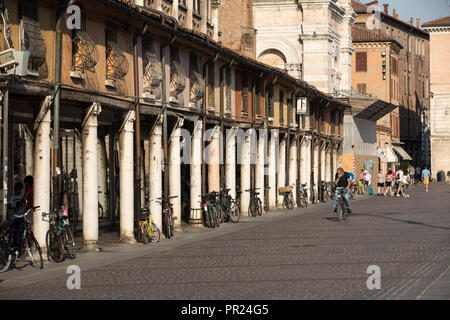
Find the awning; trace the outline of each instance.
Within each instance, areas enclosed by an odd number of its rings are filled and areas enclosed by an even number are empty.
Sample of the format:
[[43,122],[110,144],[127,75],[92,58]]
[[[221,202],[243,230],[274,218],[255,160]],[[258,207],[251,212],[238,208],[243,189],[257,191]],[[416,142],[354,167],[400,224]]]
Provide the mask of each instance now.
[[398,146],[393,146],[393,147],[395,151],[402,159],[407,161],[411,161],[413,160],[409,155],[402,147]]
[[379,120],[397,108],[398,106],[392,104],[388,102],[381,100],[377,100],[354,116],[364,119],[373,121],[377,121]]
[[387,148],[383,149],[378,149],[377,152],[378,157],[380,158],[382,162],[389,163],[394,163],[398,162],[398,159],[393,150],[392,147],[388,146]]

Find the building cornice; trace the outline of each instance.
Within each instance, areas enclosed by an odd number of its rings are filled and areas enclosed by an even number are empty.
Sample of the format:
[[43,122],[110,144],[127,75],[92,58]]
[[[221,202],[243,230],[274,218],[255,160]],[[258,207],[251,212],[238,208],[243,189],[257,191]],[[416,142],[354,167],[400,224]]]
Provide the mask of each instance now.
[[450,33],[450,26],[434,26],[432,27],[426,27],[423,29],[430,33]]

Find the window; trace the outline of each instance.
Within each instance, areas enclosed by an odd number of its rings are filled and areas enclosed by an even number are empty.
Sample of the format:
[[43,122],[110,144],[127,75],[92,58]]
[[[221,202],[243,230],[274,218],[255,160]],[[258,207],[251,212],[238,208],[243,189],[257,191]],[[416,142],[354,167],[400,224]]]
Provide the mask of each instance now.
[[81,17],[81,30],[73,30],[71,35],[72,39],[72,70],[77,74],[70,74],[72,76],[81,77],[79,76],[87,71],[95,72],[95,67],[98,61],[99,55],[96,43],[94,42],[86,32],[86,15],[82,10]]
[[367,52],[357,52],[356,55],[356,72],[367,72]]
[[193,0],[193,10],[195,14],[199,15],[201,14],[200,7],[200,0]]
[[198,59],[196,55],[191,51],[190,58],[190,102],[196,109],[200,105],[199,100],[203,98],[205,93],[205,85],[204,80],[202,76],[199,72],[198,65]]
[[361,83],[357,84],[357,92],[359,93],[366,94],[366,89],[367,85],[364,83]]
[[242,113],[244,114],[248,114],[249,91],[247,77],[245,71],[243,71],[241,77],[242,99]]
[[21,0],[19,6],[20,30],[21,50],[30,52],[28,68],[30,72],[38,74],[38,69],[45,63],[46,57],[46,45],[41,32],[38,15],[38,4],[37,0]]
[[274,93],[273,86],[271,85],[267,85],[265,94],[266,96],[265,100],[266,112],[267,115],[272,118],[274,117],[274,100],[273,102]]
[[261,85],[260,81],[256,81],[256,108],[255,112],[258,117],[262,116],[261,115]]
[[[214,109],[215,99],[214,93],[215,77],[215,66],[213,62],[212,62],[208,64],[207,69],[207,108],[210,109]],[[225,109],[226,109],[228,105],[228,101],[226,101],[225,104]]]
[[284,123],[284,92],[280,90],[279,97],[280,119],[280,123]]
[[184,70],[180,63],[179,50],[175,47],[171,47],[170,52],[171,62],[170,71],[171,69],[170,78],[170,95],[173,102],[178,102],[178,95],[184,91],[186,87],[186,75]]
[[225,76],[226,84],[226,90],[225,94],[226,100],[226,109],[230,114],[231,112],[231,103],[232,105],[231,94],[232,90],[231,88],[232,84],[231,77],[231,67],[226,69],[226,78]]
[[[107,29],[106,32],[106,77],[107,81],[123,80],[128,72],[128,62],[124,54],[121,50],[117,43],[117,33],[115,30]],[[112,84],[109,81],[107,85]]]
[[153,40],[149,39],[145,39],[142,41],[143,53],[143,89],[144,93],[152,95],[157,99],[160,99],[160,85],[162,81],[162,75],[161,64],[159,60],[156,55]]

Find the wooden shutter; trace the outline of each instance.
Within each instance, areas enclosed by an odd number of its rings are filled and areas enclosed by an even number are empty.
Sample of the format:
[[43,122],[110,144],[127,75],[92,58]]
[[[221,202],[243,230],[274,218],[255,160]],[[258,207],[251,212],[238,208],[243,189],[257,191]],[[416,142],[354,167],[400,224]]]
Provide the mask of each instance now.
[[367,72],[367,53],[365,52],[357,52],[356,55],[356,71],[359,72]]

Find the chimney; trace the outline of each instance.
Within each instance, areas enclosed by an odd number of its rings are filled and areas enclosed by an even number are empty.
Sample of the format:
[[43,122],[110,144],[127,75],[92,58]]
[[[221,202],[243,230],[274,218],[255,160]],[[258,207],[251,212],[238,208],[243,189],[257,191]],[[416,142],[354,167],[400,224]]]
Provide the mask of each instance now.
[[410,24],[413,25],[414,25],[414,19],[412,16],[410,19]]
[[396,18],[396,10],[394,7],[393,12],[393,17]]
[[420,19],[416,19],[416,27],[420,29]]
[[384,8],[384,12],[387,16],[389,14],[388,10],[389,4],[383,4]]

